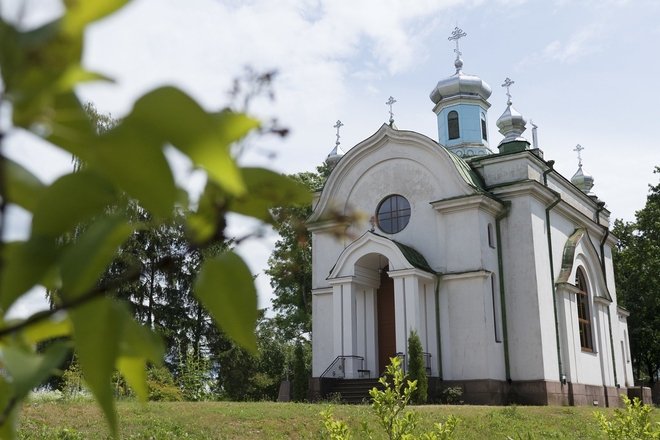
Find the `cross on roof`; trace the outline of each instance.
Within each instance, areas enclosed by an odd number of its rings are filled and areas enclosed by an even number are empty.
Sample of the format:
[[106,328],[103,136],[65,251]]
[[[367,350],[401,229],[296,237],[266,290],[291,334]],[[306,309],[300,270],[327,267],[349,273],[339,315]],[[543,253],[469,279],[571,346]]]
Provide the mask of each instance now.
[[577,144],[573,151],[576,151],[578,155],[579,164],[578,164],[581,169],[582,164],[581,151],[584,150],[584,146],[583,148],[580,144]]
[[391,124],[394,122],[392,106],[393,106],[393,104],[397,102],[392,96],[390,96],[385,104],[388,105],[389,105],[389,112],[390,116],[389,123]]
[[332,127],[335,128],[336,128],[336,146],[339,146],[340,142],[339,140],[340,138],[339,131],[342,126],[344,126],[344,124],[339,120],[337,120],[336,124]]
[[459,49],[459,39],[463,37],[468,36],[467,35],[463,30],[458,27],[454,27],[456,28],[452,31],[452,35],[447,39],[450,41],[454,40],[456,43],[456,49],[455,47],[454,51],[456,54],[456,59],[458,60],[462,54]]
[[511,105],[512,103],[511,101],[510,86],[514,84],[516,82],[507,77],[504,82],[501,86],[506,88],[507,91],[506,94],[508,98],[507,101],[507,105]]

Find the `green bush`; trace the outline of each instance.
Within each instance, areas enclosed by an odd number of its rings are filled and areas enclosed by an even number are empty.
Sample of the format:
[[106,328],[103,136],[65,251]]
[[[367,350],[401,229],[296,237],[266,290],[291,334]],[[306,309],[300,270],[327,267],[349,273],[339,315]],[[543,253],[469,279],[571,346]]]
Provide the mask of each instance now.
[[176,385],[173,377],[167,368],[162,366],[158,367],[153,366],[148,370],[147,383],[149,393],[148,397],[150,401],[183,401],[184,397],[182,392]]
[[631,401],[627,396],[623,395],[621,397],[625,405],[625,409],[616,409],[611,418],[606,417],[602,412],[598,411],[594,412],[594,416],[598,422],[601,430],[609,440],[655,440],[660,439],[660,423],[656,423],[655,426],[651,426],[650,419],[651,406],[643,404],[637,397]]
[[419,336],[415,331],[411,331],[408,340],[408,365],[409,369],[408,373],[410,380],[417,381],[417,386],[412,395],[412,401],[417,404],[423,404],[427,402],[428,394],[428,380],[424,360],[423,350]]
[[[372,409],[380,425],[386,433],[386,437],[390,440],[449,440],[453,438],[456,426],[460,423],[460,419],[451,415],[442,423],[435,423],[433,431],[419,434],[415,432],[420,419],[419,414],[413,411],[406,411],[406,407],[410,401],[413,393],[417,386],[417,381],[406,380],[398,357],[394,357],[386,369],[385,375],[378,380],[384,389],[380,390],[374,387],[370,392],[372,400]],[[351,438],[351,433],[344,422],[335,420],[329,410],[321,413],[323,420],[323,438],[334,440],[347,440]],[[373,438],[373,435],[364,423],[362,428],[367,438]]]
[[308,375],[308,370],[306,366],[304,351],[302,343],[297,342],[294,351],[293,378],[293,400],[298,402],[307,399],[308,383],[309,380]]
[[462,397],[463,393],[463,389],[459,386],[453,387],[448,387],[442,390],[440,400],[441,403],[453,405],[451,404],[462,404],[463,402]]

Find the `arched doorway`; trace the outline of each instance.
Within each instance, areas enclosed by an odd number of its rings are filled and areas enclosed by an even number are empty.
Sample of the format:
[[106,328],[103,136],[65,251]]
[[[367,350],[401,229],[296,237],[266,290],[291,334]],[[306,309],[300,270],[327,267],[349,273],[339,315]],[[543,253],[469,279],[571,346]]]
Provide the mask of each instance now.
[[387,266],[380,271],[380,285],[377,291],[377,309],[378,369],[379,375],[382,375],[391,357],[395,356],[396,350],[395,318],[394,295],[394,281],[387,275],[388,268]]

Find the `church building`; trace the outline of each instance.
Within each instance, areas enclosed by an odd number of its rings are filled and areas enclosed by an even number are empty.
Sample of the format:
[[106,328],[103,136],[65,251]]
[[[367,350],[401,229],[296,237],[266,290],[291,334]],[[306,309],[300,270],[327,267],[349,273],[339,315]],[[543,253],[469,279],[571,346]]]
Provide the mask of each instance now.
[[398,356],[407,365],[407,339],[414,330],[421,340],[431,396],[439,396],[446,387],[461,387],[464,402],[479,404],[544,404],[618,406],[619,395],[634,385],[626,321],[628,313],[617,305],[611,250],[617,240],[609,233],[610,211],[592,191],[594,179],[582,170],[582,161],[571,180],[559,174],[537,145],[534,125],[531,144],[524,136],[527,120],[512,106],[508,77],[504,83],[509,98],[505,110],[496,123],[503,138],[493,149],[487,135],[490,86],[478,76],[464,73],[457,40],[465,34],[457,27],[449,40],[456,40],[455,74],[438,82],[430,94],[438,128],[438,140],[396,127],[393,120],[343,154],[338,142],[326,162],[333,168],[322,190],[316,195],[308,227],[312,234],[313,282],[313,349],[312,392],[320,396],[352,384],[370,384],[382,374],[391,357]]

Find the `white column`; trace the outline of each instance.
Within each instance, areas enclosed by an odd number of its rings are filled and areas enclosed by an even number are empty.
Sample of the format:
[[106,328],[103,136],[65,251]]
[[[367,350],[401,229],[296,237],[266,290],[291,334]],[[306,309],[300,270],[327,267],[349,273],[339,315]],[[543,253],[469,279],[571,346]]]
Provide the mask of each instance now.
[[435,351],[428,348],[426,333],[428,323],[427,322],[426,299],[424,294],[423,283],[434,280],[433,275],[427,273],[416,269],[405,269],[387,273],[394,281],[395,311],[396,333],[396,346],[397,352],[404,353],[407,357],[407,342],[411,331],[413,330],[417,332],[422,343],[423,351],[430,352]]

